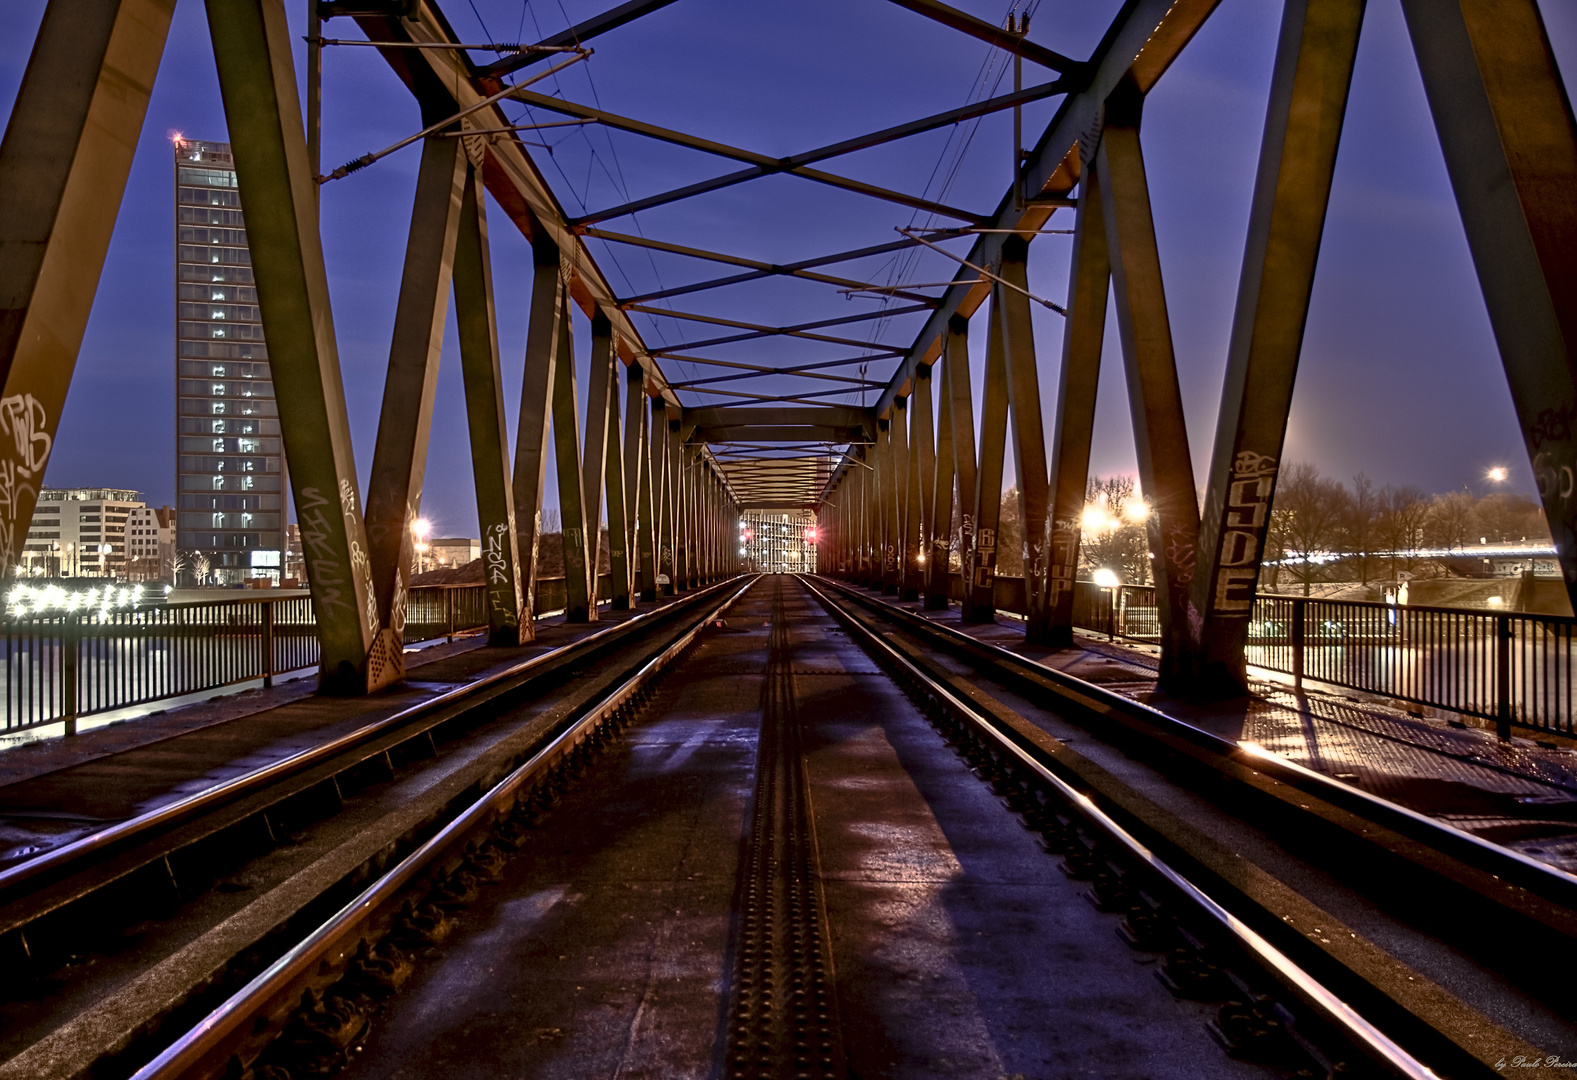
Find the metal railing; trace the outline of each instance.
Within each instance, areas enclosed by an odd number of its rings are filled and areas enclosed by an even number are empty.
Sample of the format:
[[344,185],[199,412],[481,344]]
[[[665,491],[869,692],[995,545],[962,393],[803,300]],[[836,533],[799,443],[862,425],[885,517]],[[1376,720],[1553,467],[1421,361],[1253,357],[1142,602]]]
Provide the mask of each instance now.
[[[1573,734],[1577,679],[1577,619],[1563,616],[1264,595],[1257,597],[1250,619],[1246,656],[1248,664],[1292,676],[1297,689],[1308,679],[1493,721],[1504,738],[1513,726]],[[1079,581],[1075,587],[1074,625],[1115,638],[1154,642],[1160,638],[1153,586],[1103,586]]]
[[[269,686],[277,675],[314,667],[320,658],[317,626],[310,597],[239,596],[218,600],[104,611],[62,612],[0,622],[0,734],[61,722],[73,734],[77,718],[258,680]],[[404,641],[411,643],[447,637],[488,624],[485,585],[416,586],[410,590]]]
[[[1568,734],[1577,733],[1577,617],[1260,595],[1252,608],[1246,654],[1248,664],[1292,676],[1297,689],[1308,679],[1492,721],[1503,738],[1515,727]],[[1073,625],[1111,638],[1158,644],[1161,625],[1153,586],[1129,585],[1103,586],[1083,580],[1075,583]],[[998,609],[1023,616],[1025,591],[1019,579],[998,577],[993,595]],[[955,573],[950,580],[952,599],[962,599],[962,582]]]

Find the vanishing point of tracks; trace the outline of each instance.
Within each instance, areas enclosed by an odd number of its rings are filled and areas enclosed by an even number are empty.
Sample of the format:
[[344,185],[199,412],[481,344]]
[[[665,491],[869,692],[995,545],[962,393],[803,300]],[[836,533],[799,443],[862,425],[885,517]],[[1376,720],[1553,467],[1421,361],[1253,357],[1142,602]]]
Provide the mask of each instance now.
[[1279,760],[1217,741],[1184,724],[821,578],[733,580],[419,708],[258,780],[209,793],[0,875],[0,929],[34,984],[3,1012],[1,1076],[257,1077],[346,1076],[1218,1076],[1480,1076],[1503,1062],[1577,1058],[1565,987],[1574,934],[1573,879]]

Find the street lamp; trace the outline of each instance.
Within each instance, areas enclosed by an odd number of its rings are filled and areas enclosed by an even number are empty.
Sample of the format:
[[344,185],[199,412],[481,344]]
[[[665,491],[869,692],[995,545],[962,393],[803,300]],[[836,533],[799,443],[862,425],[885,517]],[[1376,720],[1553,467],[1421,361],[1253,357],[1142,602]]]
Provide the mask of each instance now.
[[1507,468],[1497,466],[1489,469],[1486,473],[1486,479],[1494,483],[1501,483],[1506,481],[1509,474]]
[[1115,631],[1117,600],[1117,590],[1121,583],[1119,577],[1112,569],[1102,567],[1096,570],[1093,576],[1093,581],[1095,585],[1108,591],[1110,600],[1108,612],[1108,636],[1111,641],[1115,641]]
[[430,549],[427,540],[432,528],[430,520],[425,518],[418,518],[411,523],[411,530],[415,541],[414,546],[417,557],[417,574],[425,571],[425,553]]

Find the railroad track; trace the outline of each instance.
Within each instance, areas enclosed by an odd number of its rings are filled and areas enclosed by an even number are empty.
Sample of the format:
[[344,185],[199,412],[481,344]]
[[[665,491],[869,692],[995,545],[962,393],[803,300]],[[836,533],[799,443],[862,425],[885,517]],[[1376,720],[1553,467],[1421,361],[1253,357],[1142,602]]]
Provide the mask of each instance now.
[[[437,941],[444,933],[447,911],[497,867],[500,847],[519,835],[518,805],[549,801],[664,671],[744,589],[736,580],[725,581],[150,813],[101,830],[0,873],[0,965],[7,973],[0,1013],[0,1077],[128,1076],[175,1041],[179,1061],[190,1063],[190,1044],[176,1038],[236,991],[262,980],[283,994],[263,1011],[279,1021],[277,1030],[253,1017],[215,1059],[208,1042],[199,1062],[218,1066],[186,1075],[247,1075],[252,1058],[284,1032],[313,1046],[342,1034],[355,1023],[319,993],[348,972],[384,988],[397,984],[409,964],[372,951],[374,941]],[[342,952],[347,924],[353,926],[361,946]]]
[[[658,708],[643,704],[660,673],[751,587],[731,582],[696,597],[639,664],[605,672],[594,688],[553,695],[553,718],[511,721],[523,725],[507,769],[497,769],[447,803],[451,811],[279,927],[266,962],[251,955],[94,1072],[139,1080],[296,1080],[349,1068],[350,1076],[464,1067],[529,1072],[572,1036],[554,1011],[595,1028],[568,1061],[586,1075],[621,1075],[646,1023],[670,1033],[655,1042],[663,1069],[734,1077],[865,1075],[897,1037],[918,1038],[923,1028],[872,1029],[888,1015],[861,983],[861,948],[894,946],[911,953],[919,941],[894,941],[891,899],[873,898],[877,938],[862,938],[849,880],[867,850],[891,852],[904,866],[915,856],[902,844],[850,851],[848,837],[903,837],[914,827],[889,818],[894,796],[849,802],[849,792],[898,791],[870,771],[873,751],[897,739],[900,772],[917,766],[930,721],[991,793],[956,769],[939,743],[948,776],[940,782],[975,790],[972,824],[950,827],[1002,831],[993,794],[1090,896],[1129,947],[1118,952],[1150,964],[1175,997],[1208,1004],[1214,1038],[1232,1056],[1276,1077],[1470,1077],[1499,1073],[1497,1061],[1541,1061],[1565,1048],[1527,1038],[1505,1013],[1490,1017],[1438,977],[1438,969],[1410,966],[1229,839],[1163,804],[1136,774],[1046,731],[1038,705],[1158,755],[1169,772],[1197,785],[1206,777],[1211,800],[1248,803],[1276,833],[1358,860],[1355,845],[1384,849],[1392,860],[1423,856],[1422,833],[1399,838],[1382,808],[1339,850],[1334,839],[1358,818],[1354,805],[1321,803],[1294,771],[1283,779],[1281,762],[1223,754],[1206,769],[1205,745],[1146,725],[1160,722],[1073,679],[1048,682],[1033,663],[1002,660],[992,676],[1038,694],[1036,706],[994,686],[962,661],[985,667],[992,654],[824,581],[803,582],[849,636],[830,661],[805,649],[823,630],[796,630],[784,592],[800,587],[790,579],[767,579],[742,605],[745,636],[707,638],[710,669],[691,668]],[[642,739],[624,740],[622,780],[598,753],[628,724],[696,723],[673,718],[718,707],[705,695],[690,705],[690,674],[752,703],[760,685],[754,807],[745,816],[730,913],[719,889],[712,930],[652,931],[645,942],[670,941],[662,950],[615,962],[614,982],[641,984],[622,1019],[604,997],[576,1004],[581,986],[554,981],[541,953],[623,947],[626,856],[591,864],[604,922],[566,922],[554,928],[510,915],[575,889],[572,870],[537,862],[590,842],[587,856],[640,849],[666,831],[673,795],[696,780],[669,781],[679,787],[638,788],[693,757],[693,734],[657,758],[637,754]],[[1515,927],[1495,932],[1558,945],[1560,926],[1537,918],[1530,881],[1514,880],[1492,896],[1510,919],[1512,899],[1526,902]],[[714,810],[706,814],[701,865],[727,875],[735,825]],[[886,700],[876,741],[850,747],[841,773],[821,756],[849,743],[861,710]],[[685,996],[658,972],[692,971],[688,1010],[663,1002]],[[1055,1026],[1055,975],[1030,1013]],[[689,1057],[674,1057],[674,1029],[701,1027]],[[1168,1075],[1245,1075],[1204,1061]],[[1416,871],[1448,881],[1443,855]],[[736,787],[744,760],[730,756],[721,767]],[[506,1050],[537,1062],[531,1069],[497,1057]],[[717,745],[737,746],[741,729],[719,732]],[[588,812],[604,803],[612,816],[587,826]],[[1173,1032],[1188,1010],[1163,1020],[1157,1033]],[[958,1012],[940,1012],[933,1028],[956,1023]],[[1045,910],[1032,917],[1065,922],[1067,912]],[[504,942],[546,940],[512,954]],[[654,879],[671,882],[691,856]],[[742,666],[719,652],[761,657]],[[536,1007],[531,1019],[513,1019],[513,1009]],[[11,1075],[70,1075],[38,1068]]]
[[1268,832],[1385,911],[1419,924],[1515,985],[1511,1000],[1530,994],[1569,1024],[1574,1005],[1565,981],[1577,934],[1577,878],[1276,757],[1211,735],[1172,717],[824,578],[806,582],[821,601],[906,689],[972,766],[1076,878],[1089,879],[1097,906],[1122,917],[1121,934],[1136,948],[1164,953],[1164,979],[1177,995],[1225,1002],[1213,1031],[1234,1054],[1275,1058],[1318,1075],[1361,1065],[1382,1075],[1463,1077],[1501,1073],[1510,1063],[1573,1059],[1571,1029],[1563,1046],[1535,1045],[1459,997],[1466,988],[1410,965],[1366,926],[1350,925],[1244,852],[1227,846],[1221,833],[1177,810],[1188,800],[1165,803],[1038,723],[1042,711],[1096,735]]

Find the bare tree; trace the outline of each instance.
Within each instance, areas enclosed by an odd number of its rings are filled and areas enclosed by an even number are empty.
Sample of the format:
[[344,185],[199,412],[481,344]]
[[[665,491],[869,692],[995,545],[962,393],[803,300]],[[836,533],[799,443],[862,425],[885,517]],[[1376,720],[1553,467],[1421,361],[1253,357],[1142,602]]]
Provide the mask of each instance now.
[[1092,477],[1088,483],[1084,519],[1082,523],[1079,554],[1080,568],[1086,576],[1102,568],[1115,571],[1127,584],[1148,584],[1152,581],[1150,553],[1144,517],[1136,513],[1136,508],[1143,507],[1132,476],[1113,476],[1108,478]]
[[1312,582],[1324,574],[1324,566],[1344,549],[1344,526],[1350,515],[1351,496],[1340,482],[1322,477],[1313,465],[1306,463],[1289,463],[1280,472],[1270,524],[1269,547],[1276,552],[1284,569],[1301,582],[1304,595],[1309,595]]
[[1351,555],[1361,583],[1366,585],[1371,578],[1373,554],[1381,510],[1381,494],[1371,479],[1361,471],[1353,477],[1344,531],[1347,550]]
[[1413,486],[1395,487],[1389,485],[1381,491],[1382,511],[1378,535],[1390,554],[1394,578],[1399,561],[1408,572],[1414,569],[1419,548],[1423,546],[1430,505],[1421,491]]
[[1429,544],[1449,549],[1459,549],[1471,541],[1474,522],[1475,498],[1465,490],[1436,496],[1430,501],[1425,526],[1425,539]]

